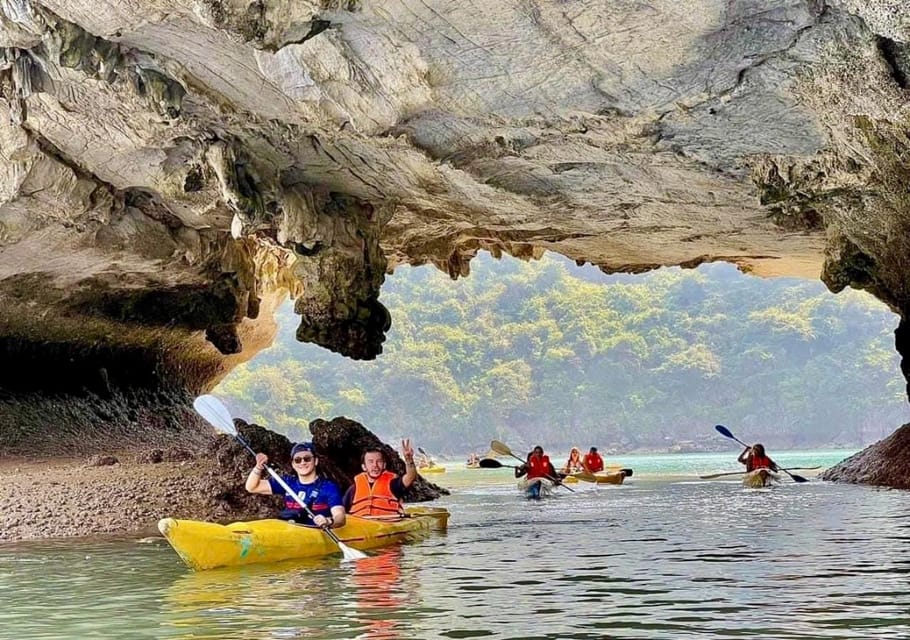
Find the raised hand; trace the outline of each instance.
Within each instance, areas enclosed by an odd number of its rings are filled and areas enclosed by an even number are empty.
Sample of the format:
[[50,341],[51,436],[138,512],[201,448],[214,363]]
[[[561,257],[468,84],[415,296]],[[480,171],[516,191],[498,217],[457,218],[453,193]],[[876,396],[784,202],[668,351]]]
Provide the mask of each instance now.
[[411,444],[410,439],[402,439],[402,451],[404,459],[412,459],[414,455],[414,451]]

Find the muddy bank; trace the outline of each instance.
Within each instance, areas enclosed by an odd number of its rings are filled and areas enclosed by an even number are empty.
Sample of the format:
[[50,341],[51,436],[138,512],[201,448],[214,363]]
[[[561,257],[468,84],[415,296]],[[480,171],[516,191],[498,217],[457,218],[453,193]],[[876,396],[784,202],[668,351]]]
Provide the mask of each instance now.
[[[280,498],[247,495],[242,485],[253,463],[252,456],[231,437],[213,436],[193,450],[183,446],[127,452],[105,451],[86,457],[0,457],[0,541],[109,534],[158,535],[157,523],[160,518],[171,517],[224,522],[275,516],[280,508]],[[369,445],[381,445],[390,461],[389,470],[403,473],[404,465],[393,448],[383,444],[360,424],[341,417],[331,421],[317,420],[310,424],[320,456],[320,469],[345,489],[359,470],[359,449]],[[236,420],[238,429],[256,451],[265,451],[281,473],[290,472],[290,442],[285,436]],[[405,498],[409,503],[430,500],[449,492],[419,477]]]

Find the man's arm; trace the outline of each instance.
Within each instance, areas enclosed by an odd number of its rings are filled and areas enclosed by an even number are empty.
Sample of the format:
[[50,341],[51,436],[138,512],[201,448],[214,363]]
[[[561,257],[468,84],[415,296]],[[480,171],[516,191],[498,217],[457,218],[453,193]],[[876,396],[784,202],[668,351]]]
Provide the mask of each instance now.
[[265,467],[269,458],[261,452],[256,455],[256,465],[250,472],[245,483],[245,488],[249,493],[265,495],[272,495],[271,485],[265,471]]
[[402,442],[402,451],[406,467],[406,471],[402,478],[402,484],[405,489],[411,486],[417,478],[417,471],[414,459],[414,453],[409,439],[404,439]]

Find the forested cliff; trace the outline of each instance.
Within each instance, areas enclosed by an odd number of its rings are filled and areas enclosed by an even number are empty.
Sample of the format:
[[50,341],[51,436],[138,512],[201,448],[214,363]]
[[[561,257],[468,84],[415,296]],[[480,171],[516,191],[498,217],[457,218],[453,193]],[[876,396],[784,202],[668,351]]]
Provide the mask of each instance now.
[[888,434],[890,425],[908,420],[903,378],[899,374],[892,334],[898,318],[871,296],[850,290],[834,296],[819,283],[795,279],[764,279],[743,275],[729,265],[704,266],[696,270],[666,269],[638,276],[607,276],[552,255],[538,261],[494,260],[485,255],[474,261],[471,275],[454,283],[434,269],[399,269],[387,282],[381,298],[394,317],[384,356],[375,362],[355,362],[294,340],[295,320],[289,304],[279,311],[280,330],[274,346],[234,371],[218,389],[261,424],[305,438],[310,419],[346,414],[390,438],[408,434],[435,451],[458,452],[486,447],[492,437],[554,445],[595,444],[620,451],[709,449],[729,444],[713,437],[712,424],[722,422],[759,435],[777,447],[863,446]]

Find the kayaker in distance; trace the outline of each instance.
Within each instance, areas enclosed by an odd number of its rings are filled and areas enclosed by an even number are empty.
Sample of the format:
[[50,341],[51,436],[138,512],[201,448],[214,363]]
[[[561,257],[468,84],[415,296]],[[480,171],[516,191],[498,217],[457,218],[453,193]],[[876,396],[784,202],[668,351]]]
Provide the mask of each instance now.
[[302,442],[294,445],[291,450],[292,464],[295,474],[282,476],[286,483],[314,513],[315,518],[311,519],[294,498],[287,493],[276,480],[268,476],[263,477],[268,458],[264,453],[256,453],[256,464],[248,476],[244,487],[249,493],[264,495],[284,495],[285,508],[279,515],[280,519],[289,520],[302,524],[333,528],[344,526],[346,517],[340,489],[334,482],[317,474],[318,459],[313,442]]
[[738,462],[746,465],[746,471],[750,472],[756,469],[762,468],[766,468],[774,471],[778,471],[778,465],[767,456],[763,444],[757,443],[750,447],[746,447],[738,458]]
[[567,475],[580,472],[584,470],[584,467],[581,458],[580,450],[576,447],[572,447],[566,463],[562,470],[562,475]]
[[597,448],[592,446],[589,451],[585,456],[583,462],[584,470],[590,473],[596,473],[604,469],[604,462],[597,450]]
[[344,493],[343,504],[349,514],[362,517],[375,516],[397,516],[404,512],[400,501],[406,489],[412,485],[418,475],[414,459],[414,452],[408,438],[402,441],[402,453],[405,461],[406,473],[400,477],[386,469],[387,462],[382,451],[378,449],[367,449],[362,454],[362,466],[363,472],[354,477],[354,484]]
[[526,463],[520,466],[515,469],[515,477],[521,477],[526,475],[529,480],[536,478],[546,478],[557,481],[559,477],[556,472],[548,456],[544,454],[543,448],[538,445],[528,454]]

